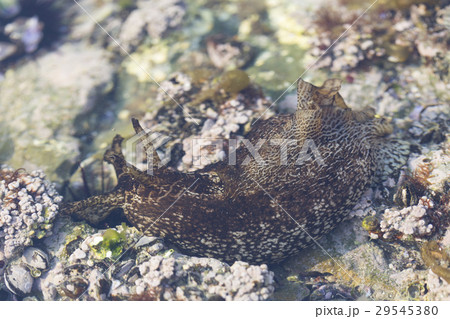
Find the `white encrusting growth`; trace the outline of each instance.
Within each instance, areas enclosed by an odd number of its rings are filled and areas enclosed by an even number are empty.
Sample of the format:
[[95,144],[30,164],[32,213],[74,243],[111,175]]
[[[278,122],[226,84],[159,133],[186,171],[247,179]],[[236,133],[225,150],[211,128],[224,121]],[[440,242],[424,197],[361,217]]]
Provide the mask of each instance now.
[[433,231],[433,226],[429,221],[429,217],[428,210],[434,206],[433,202],[426,197],[422,197],[417,205],[407,207],[400,210],[394,209],[386,209],[381,222],[380,223],[381,230],[384,234],[383,237],[387,239],[391,238],[394,234],[400,233],[404,236],[412,235],[413,236],[421,236],[428,235]]
[[0,252],[3,252],[6,258],[12,257],[17,250],[22,247],[31,245],[33,238],[41,238],[51,233],[52,222],[58,212],[58,204],[63,199],[57,192],[53,184],[48,181],[44,173],[39,170],[33,171],[29,174],[22,170],[17,172],[7,167],[0,168]]

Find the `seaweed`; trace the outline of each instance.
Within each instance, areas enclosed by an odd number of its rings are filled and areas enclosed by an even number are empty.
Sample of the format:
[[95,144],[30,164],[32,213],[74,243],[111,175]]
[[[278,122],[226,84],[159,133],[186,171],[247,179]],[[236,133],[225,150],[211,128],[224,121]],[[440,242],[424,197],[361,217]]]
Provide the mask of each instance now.
[[126,230],[127,226],[124,224],[122,224],[123,230],[119,232],[113,229],[107,229],[104,233],[101,239],[98,243],[91,245],[91,247],[96,256],[101,259],[109,258],[114,260],[120,258],[123,248],[126,243]]
[[215,84],[213,84],[211,88],[203,90],[197,94],[197,96],[188,104],[193,105],[197,105],[207,100],[212,100],[219,104],[224,100],[235,97],[238,93],[246,88],[250,85],[250,80],[246,72],[239,69],[228,71],[223,74],[217,79]]
[[[440,248],[439,244],[435,241],[430,241],[423,244],[421,248],[421,256],[426,266],[430,267],[433,272],[434,273],[445,280],[450,284],[450,270],[448,267],[449,261],[450,263],[450,258],[445,251]],[[444,263],[446,266],[441,265]]]

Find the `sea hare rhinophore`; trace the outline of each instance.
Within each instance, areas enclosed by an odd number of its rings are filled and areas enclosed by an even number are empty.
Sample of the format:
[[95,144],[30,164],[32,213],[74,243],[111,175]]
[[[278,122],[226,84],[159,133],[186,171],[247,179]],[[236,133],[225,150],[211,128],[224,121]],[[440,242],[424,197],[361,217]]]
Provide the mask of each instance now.
[[[192,173],[181,173],[159,165],[157,155],[153,151],[153,174],[149,175],[126,163],[121,150],[122,137],[118,135],[114,138],[112,146],[105,154],[105,160],[114,165],[119,183],[112,192],[65,205],[63,211],[95,223],[105,218],[113,208],[121,208],[131,224],[147,233],[163,237],[176,245],[183,251],[193,255],[214,257],[226,261],[242,260],[250,262],[276,262],[294,254],[334,228],[338,223],[347,218],[349,212],[370,184],[377,168],[380,154],[388,143],[386,137],[392,130],[391,126],[385,119],[375,116],[373,110],[354,111],[347,106],[338,92],[341,81],[334,79],[327,81],[319,88],[300,79],[298,83],[298,108],[295,114],[278,116],[256,122],[246,137],[248,143],[239,147],[235,153],[230,153],[227,159]],[[137,120],[132,121],[137,134],[143,130]],[[236,165],[229,165],[231,156]]]

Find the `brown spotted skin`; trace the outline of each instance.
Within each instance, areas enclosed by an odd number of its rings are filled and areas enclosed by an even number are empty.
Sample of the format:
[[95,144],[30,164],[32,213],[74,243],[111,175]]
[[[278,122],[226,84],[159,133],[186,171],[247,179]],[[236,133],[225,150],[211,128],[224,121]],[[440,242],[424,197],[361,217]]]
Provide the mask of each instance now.
[[[249,154],[247,147],[239,147],[236,153],[236,166],[228,165],[228,159],[190,174],[176,172],[163,167],[154,169],[153,175],[149,175],[126,163],[120,148],[122,137],[116,136],[110,149],[105,153],[105,160],[113,164],[118,176],[118,184],[112,192],[70,204],[65,208],[66,212],[86,219],[94,223],[102,221],[113,208],[122,208],[130,223],[146,233],[163,237],[175,244],[183,251],[193,255],[213,257],[229,262],[240,260],[256,263],[270,263],[280,261],[298,252],[329,231],[346,218],[349,212],[370,184],[376,169],[378,152],[385,142],[385,136],[391,132],[391,127],[384,119],[376,118],[370,110],[356,112],[347,107],[339,94],[340,80],[327,80],[321,88],[300,80],[298,86],[298,109],[295,114],[258,121],[246,137],[255,146],[260,139],[267,139],[259,151],[264,163],[258,163],[252,155],[247,165],[242,164]],[[287,146],[287,163],[280,165],[280,146],[270,145],[269,140],[295,139],[296,144]],[[302,153],[302,146],[313,141],[323,161],[319,161],[312,149]],[[137,120],[132,121],[137,133],[142,130]],[[296,165],[299,154],[305,154],[303,163]]]

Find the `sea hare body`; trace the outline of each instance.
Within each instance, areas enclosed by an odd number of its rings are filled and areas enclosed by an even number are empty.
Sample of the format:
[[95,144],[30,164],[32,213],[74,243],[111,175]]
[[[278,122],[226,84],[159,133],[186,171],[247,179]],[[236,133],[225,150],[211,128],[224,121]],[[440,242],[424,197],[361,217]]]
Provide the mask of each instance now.
[[[113,208],[122,208],[131,224],[148,233],[164,237],[184,251],[193,255],[214,257],[226,261],[242,260],[250,262],[276,262],[296,253],[332,229],[343,220],[370,184],[376,170],[379,154],[386,142],[385,136],[391,132],[391,127],[384,118],[375,117],[372,110],[354,111],[347,107],[339,94],[340,80],[327,80],[322,87],[316,87],[299,79],[298,88],[298,108],[295,114],[274,117],[264,121],[258,121],[246,137],[248,143],[241,146],[225,160],[189,174],[177,172],[157,165],[157,158],[154,154],[154,168],[152,176],[126,163],[121,151],[121,136],[116,136],[110,149],[105,153],[105,160],[114,165],[118,178],[118,184],[112,192],[66,205],[65,211],[94,223],[106,217]],[[133,125],[137,133],[143,130],[135,119]]]

